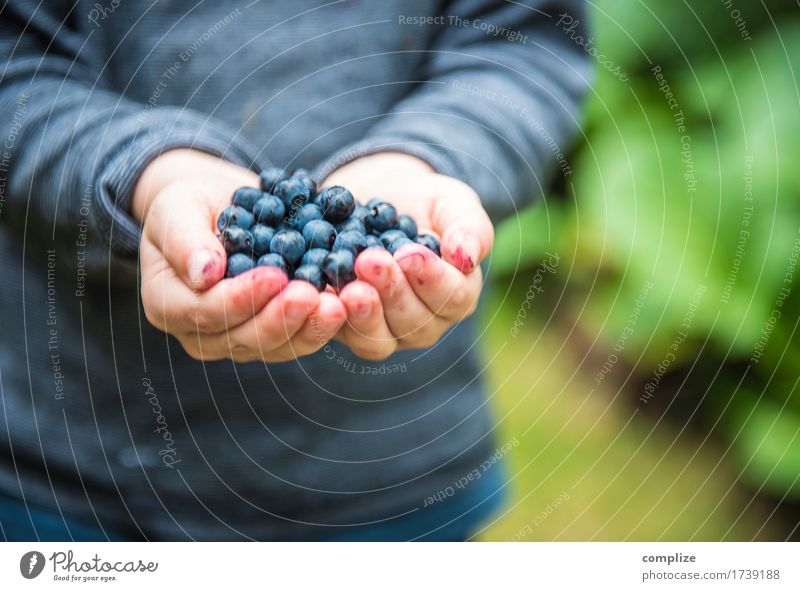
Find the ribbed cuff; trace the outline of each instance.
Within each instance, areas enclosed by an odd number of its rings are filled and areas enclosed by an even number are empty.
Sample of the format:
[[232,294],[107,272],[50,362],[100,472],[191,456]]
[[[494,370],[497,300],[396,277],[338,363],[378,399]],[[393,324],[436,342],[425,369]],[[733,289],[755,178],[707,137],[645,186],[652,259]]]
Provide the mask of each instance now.
[[176,109],[160,109],[142,113],[122,123],[123,129],[114,131],[127,138],[116,145],[110,157],[98,173],[94,196],[93,219],[96,228],[106,240],[114,254],[131,259],[137,256],[141,233],[141,226],[130,214],[131,203],[136,182],[147,165],[158,156],[169,150],[183,148],[195,149],[224,158],[236,164],[255,170],[260,170],[255,157],[257,150],[234,131],[197,113]]

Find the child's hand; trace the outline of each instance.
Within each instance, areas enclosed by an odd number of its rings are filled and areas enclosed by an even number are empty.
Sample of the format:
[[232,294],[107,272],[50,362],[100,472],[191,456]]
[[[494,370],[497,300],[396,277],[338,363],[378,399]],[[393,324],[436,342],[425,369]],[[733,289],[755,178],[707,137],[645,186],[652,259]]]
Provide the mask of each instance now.
[[432,231],[441,238],[442,260],[422,245],[406,245],[392,255],[382,249],[367,249],[356,259],[357,280],[346,286],[339,295],[347,311],[348,320],[337,336],[359,356],[369,359],[383,359],[398,349],[432,346],[450,326],[475,311],[482,284],[482,275],[479,264],[491,248],[494,236],[493,227],[476,194],[469,186],[455,179],[435,173],[425,162],[412,156],[396,153],[382,153],[359,159],[337,170],[324,182],[324,186],[339,185],[349,188],[361,203],[378,196],[395,205],[399,213],[411,215],[417,222],[421,234]]
[[144,223],[140,249],[142,303],[148,320],[156,327],[176,337],[188,354],[196,359],[213,360],[228,358],[238,361],[284,361],[315,352],[337,333],[346,318],[340,299],[330,293],[319,294],[309,283],[294,280],[287,286],[287,276],[275,268],[261,267],[232,279],[221,281],[225,272],[225,252],[215,233],[216,217],[230,202],[232,191],[241,186],[258,186],[258,176],[250,171],[206,154],[190,150],[175,150],[164,154],[148,165],[137,183],[132,206],[133,215]]

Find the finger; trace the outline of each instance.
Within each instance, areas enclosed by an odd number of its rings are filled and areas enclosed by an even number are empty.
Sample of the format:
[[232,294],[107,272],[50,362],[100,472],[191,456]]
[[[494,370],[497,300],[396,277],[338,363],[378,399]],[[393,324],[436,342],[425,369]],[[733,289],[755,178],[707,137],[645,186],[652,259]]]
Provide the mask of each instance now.
[[433,313],[418,296],[409,284],[403,271],[389,252],[382,249],[372,248],[365,251],[357,258],[355,268],[357,276],[374,287],[380,296],[386,322],[391,332],[403,345],[421,347],[432,345],[438,338],[446,327]]
[[396,350],[396,342],[384,318],[384,312],[378,292],[370,284],[360,280],[356,280],[343,288],[339,294],[340,299],[344,305],[347,312],[347,320],[342,330],[344,340],[354,354],[364,359],[373,360],[384,359]]
[[290,360],[313,353],[323,347],[334,337],[344,324],[346,319],[346,311],[340,299],[331,293],[324,292],[320,294],[319,306],[312,313],[298,332],[284,345],[271,352],[268,360],[273,362]]
[[406,245],[398,250],[395,254],[398,266],[403,270],[409,283],[416,294],[434,314],[450,322],[458,321],[475,311],[482,286],[482,274],[479,266],[467,274],[460,272],[453,266],[444,262],[427,248],[420,245]]
[[[141,290],[143,307],[148,319],[154,326],[171,334],[194,332],[207,333],[218,333],[237,326],[258,314],[270,300],[276,296],[288,283],[286,275],[278,269],[269,267],[259,267],[236,277],[217,283],[207,290],[197,293],[190,290],[175,274],[171,269],[165,266],[159,274],[143,276]],[[150,257],[149,247],[143,247],[142,257]]]
[[442,255],[444,259],[463,272],[468,272],[475,268],[491,250],[494,238],[493,226],[478,197],[467,185],[463,185],[463,191],[453,191],[453,186],[451,181],[447,186],[447,191],[437,195],[433,202],[431,215],[432,229],[442,237],[441,245]]
[[223,246],[214,231],[214,221],[218,213],[213,205],[214,199],[202,193],[206,190],[199,185],[192,194],[187,193],[188,189],[184,186],[178,188],[166,188],[153,204],[148,212],[146,220],[146,237],[163,255],[168,264],[173,268],[177,276],[192,290],[204,291],[222,279],[225,273],[226,256]]
[[201,348],[206,359],[214,359],[231,358],[238,361],[252,361],[266,358],[269,354],[289,341],[301,328],[314,310],[318,307],[320,300],[318,291],[305,281],[292,281],[253,318],[230,330],[217,335],[201,335]]

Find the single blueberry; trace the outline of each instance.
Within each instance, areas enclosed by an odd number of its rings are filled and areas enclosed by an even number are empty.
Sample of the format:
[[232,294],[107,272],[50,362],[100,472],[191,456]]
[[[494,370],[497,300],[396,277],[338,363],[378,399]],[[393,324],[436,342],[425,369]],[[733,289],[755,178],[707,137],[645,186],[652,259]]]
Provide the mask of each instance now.
[[292,228],[301,231],[310,221],[323,219],[322,213],[319,207],[311,202],[303,205],[298,209],[294,210],[290,213],[289,224]]
[[342,233],[350,231],[356,231],[362,234],[366,234],[366,229],[364,225],[360,220],[353,216],[351,216],[346,220],[336,225],[337,233]]
[[351,217],[363,222],[364,218],[369,214],[370,210],[369,208],[357,203],[351,216]]
[[262,256],[257,260],[256,264],[259,266],[265,266],[277,268],[288,274],[288,266],[285,260],[281,255],[274,253],[270,253]]
[[418,229],[415,220],[411,217],[407,215],[399,215],[397,219],[396,228],[400,230],[405,233],[407,237],[413,240],[417,235]]
[[270,243],[270,252],[281,255],[291,267],[295,267],[300,261],[305,251],[305,241],[302,235],[295,230],[280,230],[275,234]]
[[342,250],[349,250],[356,256],[367,248],[366,236],[362,233],[355,231],[348,231],[337,235],[333,247],[333,251]]
[[255,221],[253,214],[249,211],[238,205],[232,205],[225,208],[217,219],[217,228],[220,232],[226,228],[235,226],[247,230],[252,226]]
[[253,261],[250,256],[240,253],[234,253],[229,257],[227,262],[226,277],[234,277],[252,269],[254,265]]
[[379,248],[384,249],[385,247],[379,237],[371,234],[367,234],[366,237],[367,248]]
[[380,239],[384,246],[388,247],[392,242],[398,239],[407,238],[407,237],[403,231],[396,229],[392,229],[384,232],[380,234]]
[[306,186],[309,190],[311,196],[316,195],[317,189],[316,183],[313,179],[310,172],[307,170],[302,168],[295,171],[291,177],[301,180]]
[[285,207],[283,203],[277,196],[269,194],[265,194],[262,198],[257,201],[253,209],[255,219],[260,223],[275,226],[282,220],[285,213]]
[[323,261],[322,270],[327,282],[332,285],[335,289],[339,290],[349,283],[356,279],[354,267],[355,263],[355,258],[353,254],[350,250],[340,250],[329,253]]
[[260,173],[260,182],[262,190],[269,193],[273,193],[276,185],[281,182],[289,178],[289,176],[283,168],[275,167],[270,167]]
[[329,254],[328,250],[321,248],[309,248],[303,256],[301,262],[301,266],[306,266],[310,265],[320,267],[324,261],[325,257]]
[[298,207],[307,202],[311,196],[309,189],[299,178],[289,178],[277,184],[274,190],[274,194],[280,198],[287,210],[291,210],[294,207]]
[[437,256],[441,256],[440,246],[440,242],[435,236],[428,234],[421,234],[416,237],[415,242],[427,247],[429,249],[434,252]]
[[324,276],[320,267],[315,265],[303,265],[294,270],[293,279],[306,281],[313,285],[318,291],[323,291],[326,285],[326,281]]
[[253,238],[253,253],[255,257],[259,257],[269,252],[269,246],[270,242],[274,236],[275,230],[271,227],[260,223],[254,225],[251,230]]
[[250,231],[237,226],[231,226],[226,228],[222,232],[221,239],[226,252],[230,255],[236,253],[243,253],[249,256],[252,252],[253,246],[253,237]]
[[389,252],[393,254],[402,247],[408,244],[413,244],[415,243],[404,235],[396,239],[389,243],[386,247]]
[[325,219],[333,223],[337,223],[345,221],[355,209],[355,200],[351,192],[343,187],[337,186],[324,189],[320,194],[321,206]]
[[302,233],[308,248],[322,248],[328,250],[332,248],[337,235],[333,226],[328,222],[324,220],[312,220],[304,226]]
[[241,187],[234,192],[233,199],[233,204],[242,207],[248,211],[252,211],[255,204],[259,199],[263,197],[263,192],[257,188],[251,187]]
[[397,222],[397,213],[395,208],[391,204],[384,202],[378,202],[371,207],[369,213],[365,219],[366,226],[370,229],[382,232],[394,228]]

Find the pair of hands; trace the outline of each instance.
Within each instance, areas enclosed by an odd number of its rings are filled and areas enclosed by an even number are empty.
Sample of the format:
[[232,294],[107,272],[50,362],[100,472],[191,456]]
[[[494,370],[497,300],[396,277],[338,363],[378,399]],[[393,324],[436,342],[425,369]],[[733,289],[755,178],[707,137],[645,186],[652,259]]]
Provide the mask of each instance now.
[[304,281],[289,281],[280,270],[262,266],[234,278],[224,280],[226,254],[214,231],[217,216],[229,204],[233,191],[240,186],[258,186],[257,174],[208,154],[191,150],[171,150],[153,161],[143,172],[134,191],[132,213],[143,225],[140,251],[142,304],[149,323],[175,337],[192,358],[209,361],[227,358],[240,362],[260,360],[268,362],[286,361],[315,352],[333,338],[347,345],[357,356],[372,360],[384,359],[398,349],[431,347],[450,326],[475,311],[483,279],[479,265],[493,244],[493,227],[474,190],[454,178],[437,174],[422,160],[401,153],[382,153],[361,158],[335,171],[321,186],[343,185],[362,202],[377,195],[394,204],[398,211],[413,216],[422,232],[433,232],[441,238],[442,260],[422,245],[407,245],[392,255],[380,249],[367,249],[356,259],[356,279],[337,294],[329,290],[321,293]]

